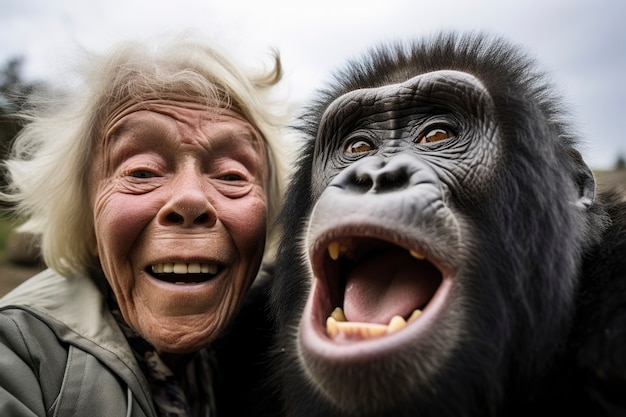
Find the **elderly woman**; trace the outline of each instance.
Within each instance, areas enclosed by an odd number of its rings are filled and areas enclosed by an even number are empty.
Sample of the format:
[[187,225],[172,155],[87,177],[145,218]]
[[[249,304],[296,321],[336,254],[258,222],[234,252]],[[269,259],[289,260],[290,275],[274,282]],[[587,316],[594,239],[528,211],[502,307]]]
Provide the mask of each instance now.
[[259,270],[269,238],[268,229],[279,207],[285,161],[280,140],[281,107],[272,104],[271,96],[282,73],[277,55],[272,69],[247,73],[212,47],[185,36],[153,49],[135,44],[123,44],[101,58],[91,57],[80,86],[52,106],[35,105],[26,116],[28,122],[15,144],[11,158],[5,164],[11,183],[1,197],[15,205],[17,214],[27,219],[23,228],[40,236],[42,254],[49,269],[35,276],[0,300],[0,416],[98,415],[117,416],[214,416],[215,407],[210,346],[236,315]]

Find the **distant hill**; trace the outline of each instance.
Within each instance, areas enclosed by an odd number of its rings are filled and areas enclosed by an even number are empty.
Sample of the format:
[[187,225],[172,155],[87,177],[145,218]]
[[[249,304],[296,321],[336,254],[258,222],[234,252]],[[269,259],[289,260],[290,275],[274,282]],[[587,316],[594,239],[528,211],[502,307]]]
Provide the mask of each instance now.
[[626,197],[626,169],[620,169],[622,170],[602,171],[595,171],[596,180],[597,186],[599,190],[610,188],[613,188],[622,193]]

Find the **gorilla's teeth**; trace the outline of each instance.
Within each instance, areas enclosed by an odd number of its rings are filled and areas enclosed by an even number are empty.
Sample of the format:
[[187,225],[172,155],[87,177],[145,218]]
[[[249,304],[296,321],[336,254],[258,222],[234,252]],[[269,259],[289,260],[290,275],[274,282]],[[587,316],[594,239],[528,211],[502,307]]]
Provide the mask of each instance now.
[[327,319],[326,324],[326,331],[328,336],[332,338],[334,338],[339,332],[338,326],[337,325],[337,321],[331,316],[330,315]]
[[413,311],[408,320],[406,320],[401,316],[397,315],[392,317],[388,325],[375,323],[355,322],[347,321],[342,309],[337,306],[326,320],[326,331],[328,336],[334,339],[341,335],[342,339],[347,340],[365,340],[379,337],[387,334],[391,334],[400,330],[410,323],[416,320],[423,311],[417,309]]
[[330,243],[328,247],[328,253],[332,260],[336,260],[339,258],[340,250],[340,243],[337,241],[333,241],[335,242]]
[[345,322],[348,320],[347,319],[341,307],[336,307],[333,311],[330,316],[336,320],[337,321],[341,322]]
[[416,251],[412,249],[410,250],[409,251],[411,256],[417,259],[421,260],[425,259],[425,256],[423,254]]
[[387,334],[390,334],[395,332],[405,327],[407,323],[404,319],[404,318],[398,315],[392,317],[387,327]]
[[382,336],[387,333],[387,325],[375,323],[353,322],[336,322],[337,330],[344,335],[347,340],[363,340],[376,338]]
[[423,310],[417,309],[413,311],[411,315],[407,321],[407,323],[411,323],[414,321],[421,315],[422,311]]

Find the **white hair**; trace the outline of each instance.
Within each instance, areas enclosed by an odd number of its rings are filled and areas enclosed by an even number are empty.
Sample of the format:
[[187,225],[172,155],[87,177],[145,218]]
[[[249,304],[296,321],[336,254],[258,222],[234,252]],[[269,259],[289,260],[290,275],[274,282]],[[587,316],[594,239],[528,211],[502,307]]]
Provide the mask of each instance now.
[[268,201],[268,249],[274,242],[271,231],[281,203],[290,158],[281,127],[288,118],[286,103],[273,96],[282,73],[279,55],[274,51],[272,68],[245,69],[213,45],[189,36],[179,36],[153,47],[135,42],[122,43],[104,55],[89,55],[85,66],[79,69],[80,83],[68,92],[51,100],[34,100],[21,116],[27,123],[16,139],[10,156],[3,164],[10,183],[0,196],[5,200],[14,204],[16,214],[26,220],[20,229],[38,235],[44,260],[49,267],[66,276],[82,274],[99,265],[94,251],[96,239],[89,198],[88,175],[95,148],[102,137],[104,122],[119,105],[130,100],[142,101],[149,97],[187,96],[195,100],[201,100],[210,106],[233,107],[257,128],[263,137],[269,159],[270,177],[266,190]]

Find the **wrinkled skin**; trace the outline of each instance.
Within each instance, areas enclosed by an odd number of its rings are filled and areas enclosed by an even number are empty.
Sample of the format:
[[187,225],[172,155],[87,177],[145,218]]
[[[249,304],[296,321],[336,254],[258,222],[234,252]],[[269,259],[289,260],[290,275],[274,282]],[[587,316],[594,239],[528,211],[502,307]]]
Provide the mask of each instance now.
[[[624,330],[606,338],[606,329],[618,329],[626,320],[626,275],[623,257],[606,257],[624,248],[626,208],[607,197],[595,197],[594,177],[577,152],[569,126],[558,121],[562,113],[560,102],[546,92],[542,79],[535,79],[530,61],[504,42],[484,38],[443,36],[430,43],[416,43],[410,48],[381,48],[349,66],[303,115],[301,129],[306,138],[281,219],[284,236],[279,252],[271,301],[276,322],[279,377],[288,416],[411,416],[547,414],[571,410],[599,415],[614,406],[624,411],[624,401],[611,392],[625,384],[626,372],[622,353],[626,347]],[[416,308],[422,313],[399,330],[373,335],[396,315],[408,321]],[[344,311],[337,331],[326,322],[336,306]],[[600,276],[607,285],[596,289]],[[593,311],[597,321],[588,325]]]
[[[165,356],[175,357],[204,348],[219,335],[235,315],[258,270],[263,253],[266,229],[266,200],[265,185],[268,173],[267,161],[261,136],[251,124],[237,113],[226,109],[208,108],[193,102],[155,100],[121,107],[108,121],[103,141],[97,150],[90,176],[98,255],[105,275],[112,289],[125,321]],[[162,265],[176,263],[190,267],[187,274],[163,269]]]

